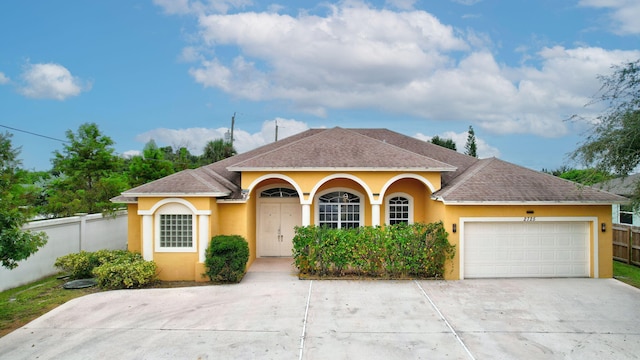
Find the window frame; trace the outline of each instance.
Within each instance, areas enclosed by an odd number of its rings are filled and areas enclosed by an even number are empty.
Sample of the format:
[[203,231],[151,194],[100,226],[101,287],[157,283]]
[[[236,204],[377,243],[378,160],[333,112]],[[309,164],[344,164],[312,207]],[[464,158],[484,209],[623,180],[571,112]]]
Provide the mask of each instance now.
[[389,202],[394,198],[401,197],[408,200],[408,215],[407,224],[414,224],[414,200],[412,196],[406,193],[402,192],[396,192],[385,196],[385,224],[391,225],[391,214],[390,207],[393,205]]
[[[174,252],[178,253],[183,252],[197,252],[197,221],[198,217],[185,205],[178,203],[169,203],[162,206],[155,212],[154,217],[155,228],[154,245],[156,252]],[[171,247],[161,246],[161,215],[191,215],[191,246],[187,247]]]
[[[358,205],[359,212],[358,213],[358,227],[364,226],[365,222],[365,205],[366,203],[363,194],[359,192],[349,188],[331,188],[318,193],[314,199],[314,222],[316,226],[323,226],[320,222],[320,204],[321,206],[320,198],[325,195],[335,192],[339,192],[348,193],[358,197],[359,201],[351,203],[334,203],[340,205]],[[338,229],[342,229],[341,224],[342,226],[341,211],[341,206],[339,206],[338,219],[337,221]],[[345,223],[351,223],[355,221],[351,221],[345,220]],[[322,203],[325,204],[334,204],[332,203]]]

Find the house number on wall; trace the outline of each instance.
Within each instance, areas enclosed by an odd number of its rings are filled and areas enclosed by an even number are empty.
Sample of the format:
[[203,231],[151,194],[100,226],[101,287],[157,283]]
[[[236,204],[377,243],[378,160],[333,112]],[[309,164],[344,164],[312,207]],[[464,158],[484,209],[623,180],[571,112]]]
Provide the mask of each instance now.
[[534,217],[525,217],[524,216],[523,221],[528,222],[532,222],[536,220],[536,218]]

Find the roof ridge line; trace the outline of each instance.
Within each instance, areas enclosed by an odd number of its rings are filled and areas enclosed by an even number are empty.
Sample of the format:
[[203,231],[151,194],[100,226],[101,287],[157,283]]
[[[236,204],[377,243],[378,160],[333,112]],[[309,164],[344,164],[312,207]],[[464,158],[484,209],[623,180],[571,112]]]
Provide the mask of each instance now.
[[[288,147],[301,141],[304,140],[317,136],[320,134],[324,133],[326,131],[338,128],[340,127],[335,127],[333,128],[325,128],[324,131],[320,131],[314,134],[304,137],[301,138],[297,140],[284,145],[273,149],[263,153],[260,153],[236,163],[227,166],[227,170],[230,167],[237,167],[237,165],[243,163],[243,162],[247,162],[257,157],[260,157],[282,149]],[[275,142],[274,143],[270,143],[270,144],[274,144]],[[311,130],[313,129],[308,129]]]
[[446,195],[455,190],[480,171],[488,166],[488,165],[498,158],[494,157],[489,157],[491,158],[480,159],[470,167],[472,171],[467,171],[463,172],[460,176],[456,177],[456,179],[462,177],[459,181],[440,195],[440,197],[446,196]]
[[234,188],[238,186],[232,182],[224,177],[213,170],[206,166],[201,166],[203,167],[198,168],[214,177],[217,180],[224,183],[226,185],[228,185]]
[[401,147],[390,143],[386,142],[386,140],[381,140],[368,136],[357,131],[357,129],[343,129],[351,132],[363,137],[385,144],[386,146],[390,146],[400,150],[406,153],[419,156],[429,160],[434,161],[447,166],[447,167],[451,167],[457,170],[458,167],[441,161],[435,159],[422,154],[417,153]]
[[[214,191],[219,191],[219,189],[217,189],[199,175],[196,172],[197,169],[188,169],[188,171],[187,173],[193,177],[198,181],[204,185],[208,188]],[[230,191],[232,189],[226,189]]]

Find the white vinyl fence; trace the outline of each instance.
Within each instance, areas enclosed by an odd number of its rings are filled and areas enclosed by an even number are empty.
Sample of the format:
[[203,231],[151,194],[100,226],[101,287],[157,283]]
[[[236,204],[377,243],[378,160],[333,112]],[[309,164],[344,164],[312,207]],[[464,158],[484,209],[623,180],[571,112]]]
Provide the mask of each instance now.
[[20,262],[17,268],[10,270],[0,266],[0,291],[16,287],[59,272],[53,265],[57,258],[72,253],[76,253],[82,250],[89,251],[95,251],[103,249],[127,249],[127,211],[119,213],[116,217],[110,216],[104,217],[100,214],[83,215],[65,218],[30,222],[23,228],[36,232],[45,232],[48,236],[47,244],[26,260]]

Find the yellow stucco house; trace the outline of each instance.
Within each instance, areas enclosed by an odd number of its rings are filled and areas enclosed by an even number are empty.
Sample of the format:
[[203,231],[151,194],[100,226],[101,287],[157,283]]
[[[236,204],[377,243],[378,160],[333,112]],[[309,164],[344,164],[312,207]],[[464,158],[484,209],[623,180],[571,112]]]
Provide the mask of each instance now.
[[447,264],[445,278],[452,279],[496,277],[612,277],[612,261],[611,204],[626,201],[622,197],[528,169],[495,158],[479,159],[385,129],[313,129],[224,160],[192,170],[186,170],[126,191],[112,201],[128,205],[128,248],[157,263],[162,280],[203,280],[205,250],[212,236],[220,234],[238,234],[248,239],[251,263],[258,257],[290,257],[295,225],[317,225],[341,228],[383,224],[444,221],[451,243],[456,245],[456,257]]

